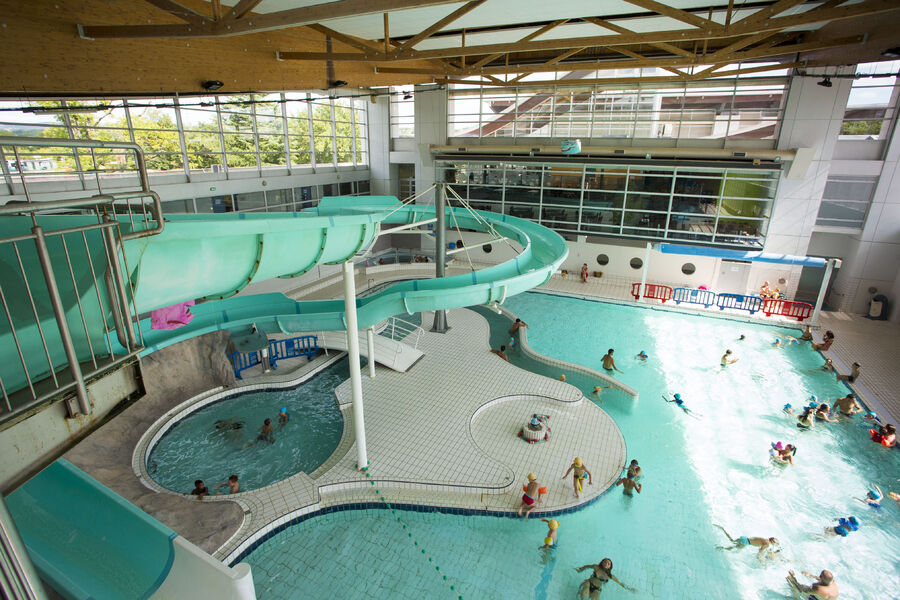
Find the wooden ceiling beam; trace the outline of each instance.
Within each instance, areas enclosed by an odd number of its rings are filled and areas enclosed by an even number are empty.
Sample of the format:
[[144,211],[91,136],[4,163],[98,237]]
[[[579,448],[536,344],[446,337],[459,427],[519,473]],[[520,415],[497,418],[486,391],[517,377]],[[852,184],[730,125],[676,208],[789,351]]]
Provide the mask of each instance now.
[[417,44],[443,29],[448,25],[483,4],[487,0],[472,0],[431,25],[411,38],[402,43],[395,51],[400,56],[407,50],[412,48]]
[[758,23],[766,20],[776,15],[784,12],[796,6],[805,2],[807,0],[780,0],[769,6],[763,8],[733,24],[737,27],[754,23]]
[[250,17],[231,22],[224,19],[220,22],[200,26],[192,24],[182,25],[107,25],[100,26],[79,25],[80,35],[85,38],[143,38],[166,37],[222,37],[308,25],[331,19],[377,14],[387,12],[456,3],[460,0],[336,0],[336,1],[263,14],[255,14]]
[[702,18],[683,10],[672,7],[654,0],[624,0],[628,3],[645,9],[666,17],[703,29],[711,30],[719,27],[719,25],[709,19]]
[[575,48],[562,53],[544,63],[543,62],[544,66],[548,66],[553,65],[582,51],[586,48]]
[[[516,42],[520,44],[528,42],[561,25],[567,22],[570,19],[561,19],[550,23],[527,35]],[[491,54],[481,59],[472,65],[473,68],[478,68],[503,56],[505,53],[494,53],[496,54]]]
[[178,3],[173,0],[147,0],[145,1],[190,24],[199,24],[211,21],[208,17]]
[[704,62],[717,62],[720,56],[724,56],[752,45],[765,40],[779,33],[780,32],[767,32],[750,36],[743,38],[708,55],[703,58]]
[[[635,34],[635,32],[626,28],[596,17],[583,17],[583,20],[615,32],[621,34]],[[671,53],[672,54],[682,56],[688,58],[695,58],[696,54],[665,42],[647,44]]]
[[226,19],[230,21],[236,21],[242,18],[252,11],[257,6],[263,1],[261,0],[240,0],[233,8],[226,13]]

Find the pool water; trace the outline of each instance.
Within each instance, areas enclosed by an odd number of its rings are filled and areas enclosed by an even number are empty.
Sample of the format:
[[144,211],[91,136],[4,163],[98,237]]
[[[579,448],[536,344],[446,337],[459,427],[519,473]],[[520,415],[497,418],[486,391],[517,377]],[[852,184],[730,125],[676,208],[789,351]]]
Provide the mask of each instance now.
[[[781,409],[787,401],[799,407],[813,393],[826,402],[849,391],[821,368],[824,359],[806,345],[773,349],[775,333],[796,333],[792,329],[537,294],[510,297],[505,305],[529,324],[528,343],[539,353],[600,370],[600,359],[609,347],[615,348],[620,380],[640,392],[636,402],[618,391],[605,390],[600,403],[622,429],[630,458],[638,458],[644,470],[642,494],[627,499],[615,488],[582,511],[560,516],[559,547],[550,551],[538,549],[547,530],[541,521],[400,511],[405,530],[388,510],[348,511],[310,519],[274,535],[248,557],[260,599],[321,598],[337,593],[343,598],[574,598],[584,576],[573,568],[611,557],[617,577],[639,591],[635,594],[609,584],[600,597],[677,599],[790,597],[784,578],[788,571],[832,569],[844,598],[894,597],[900,586],[900,521],[896,504],[888,499],[877,513],[856,501],[873,481],[887,491],[899,491],[900,452],[871,443],[862,420],[847,420],[801,432]],[[755,549],[724,551],[715,546],[729,544],[715,522],[734,536],[775,536],[784,548],[775,560],[757,561]],[[794,467],[771,465],[767,450],[773,440],[798,445]],[[853,514],[863,525],[846,539],[821,535],[832,519]],[[557,377],[562,369],[528,360],[514,349],[508,353],[513,363]],[[661,394],[680,392],[696,418],[661,400]],[[495,315],[492,344],[505,343],[508,324]],[[589,394],[596,382],[569,372],[566,379]],[[732,349],[740,361],[724,369],[718,364],[726,348]],[[634,358],[641,349],[651,356],[646,362]]]
[[[147,463],[149,474],[161,485],[173,491],[186,493],[192,491],[194,479],[203,479],[211,491],[213,485],[224,481],[232,474],[238,474],[241,492],[260,488],[300,472],[311,473],[328,458],[337,446],[343,432],[343,420],[334,395],[334,388],[349,377],[349,363],[345,357],[295,388],[241,394],[199,409],[171,428],[151,450]],[[274,443],[256,440],[265,418],[270,418],[274,429]],[[241,429],[217,431],[216,422],[230,419],[244,424]],[[284,425],[278,425],[278,413],[281,407],[287,407],[290,420]]]

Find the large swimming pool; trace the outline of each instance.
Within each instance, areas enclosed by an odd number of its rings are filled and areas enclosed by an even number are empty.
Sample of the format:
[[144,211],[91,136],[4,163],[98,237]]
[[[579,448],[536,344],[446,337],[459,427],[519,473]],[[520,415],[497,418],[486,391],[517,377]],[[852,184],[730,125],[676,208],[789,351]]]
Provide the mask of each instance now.
[[[529,343],[539,353],[598,369],[605,350],[614,347],[621,380],[640,392],[638,403],[612,392],[600,404],[616,421],[625,436],[629,458],[637,458],[645,470],[643,494],[628,499],[615,489],[582,511],[560,517],[559,544],[555,551],[538,550],[547,527],[538,520],[403,512],[404,530],[388,510],[350,511],[312,518],[277,534],[248,557],[260,599],[341,598],[574,598],[583,576],[573,568],[611,557],[615,575],[639,591],[634,595],[612,584],[600,596],[670,599],[783,598],[790,595],[784,580],[787,570],[834,571],[843,598],[893,598],[900,587],[900,521],[896,504],[890,500],[877,512],[856,501],[873,481],[887,491],[899,488],[900,452],[871,443],[861,421],[846,421],[801,432],[781,409],[787,401],[799,406],[813,393],[823,400],[846,394],[846,388],[820,369],[823,359],[807,345],[772,348],[775,333],[793,333],[789,329],[538,294],[526,294],[509,299],[505,305],[529,324]],[[754,550],[717,551],[728,540],[713,524],[720,524],[734,536],[776,536],[784,544],[780,558],[759,562]],[[770,464],[767,449],[774,440],[798,445],[797,465],[785,468]],[[832,519],[853,514],[862,521],[861,529],[845,539],[821,535]],[[679,392],[698,419],[661,400],[661,394]],[[731,348],[741,361],[724,369],[718,363],[725,349]],[[568,377],[588,395],[596,382]],[[540,368],[513,351],[509,358],[531,368]],[[645,363],[634,358],[641,349],[650,355]],[[497,339],[504,338],[504,324],[498,323]],[[410,544],[410,531],[423,546]],[[546,373],[558,377],[558,367]]]
[[[201,408],[173,426],[151,450],[147,463],[148,473],[161,485],[172,491],[187,493],[192,491],[194,479],[203,479],[208,487],[223,482],[232,474],[238,474],[241,492],[260,488],[300,472],[312,472],[328,458],[337,446],[343,431],[343,420],[334,395],[334,388],[350,376],[348,362],[345,357],[294,388],[240,394]],[[266,417],[272,420],[274,442],[255,441]],[[290,420],[284,425],[278,424],[278,412],[283,407],[288,409]]]

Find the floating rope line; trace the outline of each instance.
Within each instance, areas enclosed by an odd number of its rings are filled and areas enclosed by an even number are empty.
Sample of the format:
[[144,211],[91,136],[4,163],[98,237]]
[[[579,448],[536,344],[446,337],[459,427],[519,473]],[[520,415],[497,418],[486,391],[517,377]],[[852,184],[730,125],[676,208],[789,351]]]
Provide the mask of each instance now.
[[449,586],[450,590],[457,594],[457,600],[463,600],[463,596],[459,595],[455,585],[449,582],[447,575],[442,573],[441,567],[434,562],[434,557],[429,555],[425,548],[420,547],[412,532],[408,530],[408,526],[397,513],[397,509],[393,508],[379,489],[376,488],[376,483],[371,478],[368,465],[362,470],[377,498],[382,502],[399,524],[401,524],[403,530],[407,530],[407,539],[412,542],[414,547],[420,551],[422,556],[427,558],[429,563],[434,564],[435,572],[442,577],[442,581]]

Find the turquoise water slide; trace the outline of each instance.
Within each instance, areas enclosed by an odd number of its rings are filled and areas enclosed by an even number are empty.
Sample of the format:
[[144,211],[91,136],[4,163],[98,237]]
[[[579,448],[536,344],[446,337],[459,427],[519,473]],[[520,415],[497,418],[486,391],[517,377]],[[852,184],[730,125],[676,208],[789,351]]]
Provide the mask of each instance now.
[[123,499],[66,461],[60,459],[6,498],[6,502],[33,562],[44,580],[67,598],[77,600],[96,599],[149,598],[160,586],[167,576],[174,561],[175,552],[173,542],[177,534]]
[[[324,198],[316,208],[296,213],[168,215],[162,234],[124,242],[123,256],[136,305],[143,313],[190,299],[206,300],[191,309],[195,316],[190,325],[171,331],[150,330],[149,318],[140,322],[146,353],[194,336],[220,329],[242,330],[254,322],[262,331],[287,333],[345,329],[343,301],[294,301],[279,293],[232,297],[252,282],[278,277],[296,277],[321,264],[338,264],[351,259],[375,240],[381,225],[396,226],[434,218],[433,206],[411,205],[400,207],[395,197]],[[543,284],[567,256],[566,242],[554,231],[527,220],[489,212],[447,208],[447,222],[461,228],[496,233],[519,243],[524,250],[514,259],[470,274],[397,283],[369,297],[357,299],[359,327],[363,329],[397,313],[446,309],[497,301]],[[80,359],[85,360],[109,346],[102,325],[114,328],[104,279],[105,251],[99,234],[92,231],[63,247],[60,236],[47,238],[69,324]],[[54,365],[66,364],[50,306],[35,293],[36,306],[8,294],[13,322],[33,381],[50,374],[33,313],[37,312]],[[20,258],[32,289],[39,284],[41,273],[35,251],[27,244],[19,244],[19,256],[14,255],[8,244],[0,248],[0,271],[6,292],[17,283],[25,287],[16,265]],[[28,383],[17,360],[0,361],[0,376],[7,390],[21,389]],[[44,216],[37,219],[47,232],[90,222],[86,216]],[[0,234],[26,233],[32,225],[29,217],[0,218]],[[13,349],[8,319],[0,319],[0,346]],[[123,233],[132,230],[126,218],[119,220]],[[112,349],[121,352],[113,333]]]

